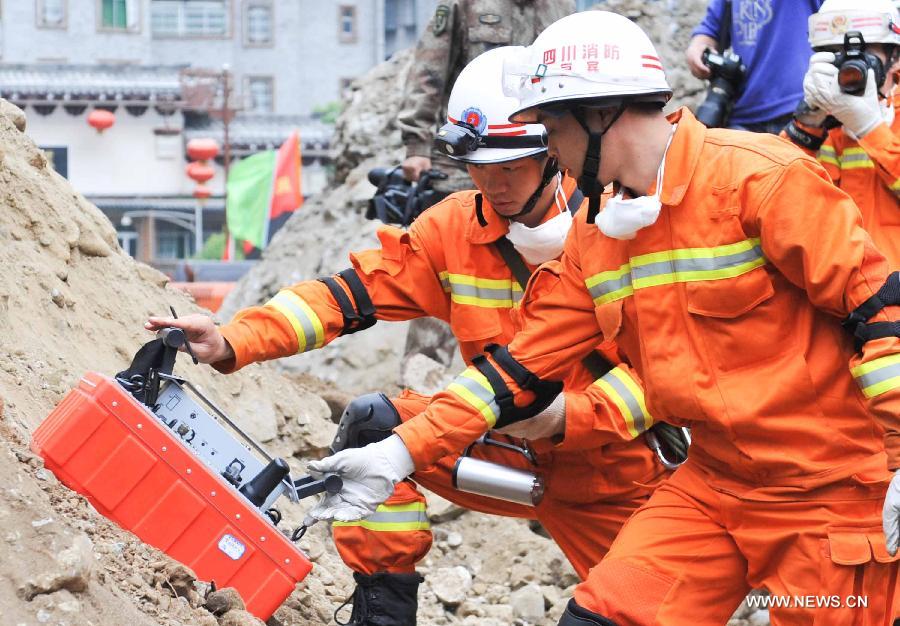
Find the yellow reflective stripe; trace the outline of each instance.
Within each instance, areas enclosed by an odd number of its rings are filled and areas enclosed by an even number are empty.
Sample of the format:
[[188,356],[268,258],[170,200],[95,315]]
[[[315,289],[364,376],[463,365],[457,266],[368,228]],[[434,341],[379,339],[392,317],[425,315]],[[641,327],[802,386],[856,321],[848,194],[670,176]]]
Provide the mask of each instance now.
[[454,393],[471,406],[483,416],[489,427],[494,427],[501,411],[495,400],[495,392],[484,375],[476,369],[469,367],[448,386],[447,390]]
[[900,178],[898,178],[888,187],[893,191],[900,191]]
[[653,419],[646,407],[644,395],[639,385],[620,367],[615,367],[602,377],[594,382],[615,404],[624,418],[627,431],[634,439],[653,425]]
[[859,365],[851,369],[852,375],[867,398],[872,398],[891,390],[900,387],[900,353],[876,359],[870,362]]
[[866,151],[862,148],[846,148],[839,156],[838,158],[841,169],[852,169],[875,168],[874,162],[869,157]]
[[709,248],[687,248],[663,251],[636,256],[618,269],[601,272],[586,279],[585,284],[596,306],[632,295],[638,289],[674,283],[725,279],[740,275],[762,266],[767,262],[762,252],[760,238],[752,238],[731,244]]
[[373,514],[361,520],[346,522],[334,521],[331,525],[341,527],[360,527],[379,532],[391,532],[421,530],[430,530],[430,524],[425,514],[425,502],[413,502],[413,503],[394,505],[379,505]]
[[840,166],[834,146],[826,145],[822,145],[816,158],[821,162],[830,164],[836,167]]
[[709,248],[691,248],[677,249],[645,254],[630,258],[630,263],[632,267],[644,266],[659,262],[680,259],[704,259],[731,255],[751,250],[762,242],[759,238],[753,238],[730,244]]
[[264,306],[274,309],[287,319],[294,331],[298,341],[298,353],[304,352],[311,349],[323,347],[325,337],[324,328],[318,316],[302,297],[290,290],[285,289],[280,291],[270,300]]
[[640,289],[655,286],[684,282],[690,282],[727,279],[741,275],[766,264],[766,259],[761,257],[732,267],[715,270],[702,270],[679,272],[637,279],[634,282],[634,288]]
[[513,308],[522,297],[522,289],[518,282],[510,279],[492,279],[446,272],[441,272],[442,284],[446,278],[446,288],[451,294],[451,301],[461,304],[486,308]]
[[361,520],[356,522],[340,522],[336,521],[332,522],[332,526],[337,526],[342,527],[353,526],[360,527],[377,532],[396,532],[422,530],[430,530],[430,522],[399,522],[395,523],[387,522],[370,522],[366,520]]
[[443,289],[445,292],[450,293],[451,289],[447,270],[439,273],[439,279]]

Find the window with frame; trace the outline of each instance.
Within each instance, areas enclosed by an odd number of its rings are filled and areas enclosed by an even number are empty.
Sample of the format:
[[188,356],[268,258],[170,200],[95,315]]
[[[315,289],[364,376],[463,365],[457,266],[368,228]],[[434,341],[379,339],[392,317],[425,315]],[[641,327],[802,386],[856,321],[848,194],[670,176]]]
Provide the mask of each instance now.
[[274,109],[274,79],[270,76],[249,76],[246,80],[247,108],[250,113],[271,113]]
[[113,30],[132,31],[137,30],[139,11],[139,7],[136,0],[99,0],[100,8],[100,27],[105,30]]
[[37,25],[42,28],[66,28],[67,16],[67,11],[66,0],[36,0],[36,11]]
[[355,43],[357,40],[357,11],[356,6],[350,5],[340,5],[338,9],[339,21],[339,41],[342,43]]
[[224,37],[228,35],[228,10],[229,4],[227,0],[151,0],[151,32],[154,37]]
[[272,44],[274,39],[273,32],[273,19],[271,3],[266,2],[264,3],[257,2],[247,5],[245,13],[244,32],[246,45],[268,45]]

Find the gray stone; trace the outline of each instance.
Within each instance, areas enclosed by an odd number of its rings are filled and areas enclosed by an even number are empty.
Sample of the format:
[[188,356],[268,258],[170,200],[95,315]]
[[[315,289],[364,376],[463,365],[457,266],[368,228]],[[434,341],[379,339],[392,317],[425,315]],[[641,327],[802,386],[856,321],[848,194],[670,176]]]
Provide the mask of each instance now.
[[81,592],[87,590],[90,580],[94,561],[93,544],[86,534],[79,534],[74,536],[66,536],[61,539],[67,540],[67,544],[55,554],[51,566],[30,577],[19,589],[20,595],[30,601],[37,595],[51,593],[64,589],[74,592]]
[[456,607],[464,601],[468,592],[472,585],[472,576],[466,568],[461,566],[439,568],[427,577],[427,581],[431,589],[440,601],[447,607]]
[[528,622],[535,623],[543,619],[545,612],[544,596],[540,587],[535,584],[528,584],[511,593],[509,603],[512,608],[514,616]]

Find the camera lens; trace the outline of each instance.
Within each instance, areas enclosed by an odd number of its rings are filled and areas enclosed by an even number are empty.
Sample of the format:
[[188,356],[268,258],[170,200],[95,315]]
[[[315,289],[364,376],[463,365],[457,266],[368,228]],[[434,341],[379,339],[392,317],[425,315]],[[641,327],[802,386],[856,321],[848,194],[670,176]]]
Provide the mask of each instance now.
[[867,67],[864,61],[850,60],[845,62],[840,66],[838,74],[838,83],[841,89],[845,93],[854,94],[864,92],[867,78]]

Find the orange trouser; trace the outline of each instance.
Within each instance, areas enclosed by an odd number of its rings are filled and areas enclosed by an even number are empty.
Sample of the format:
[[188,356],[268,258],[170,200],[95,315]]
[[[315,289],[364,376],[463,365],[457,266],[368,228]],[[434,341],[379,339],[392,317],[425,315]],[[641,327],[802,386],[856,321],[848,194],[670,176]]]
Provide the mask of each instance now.
[[[851,477],[809,490],[798,484],[790,488],[751,488],[735,484],[702,469],[693,458],[657,489],[646,504],[625,525],[605,559],[590,571],[588,578],[575,589],[575,600],[580,606],[611,619],[618,626],[723,626],[750,588],[766,588],[774,596],[790,596],[794,607],[770,609],[772,624],[815,626],[889,626],[900,612],[897,559],[887,556],[881,525],[881,509],[889,478],[882,453]],[[829,596],[829,600],[812,599],[813,604],[826,602],[826,608],[799,607],[793,596]],[[858,596],[866,597],[867,608],[851,608]]]
[[[539,520],[570,561],[581,579],[605,555],[623,524],[639,507],[647,502],[646,495],[615,501],[597,499],[593,502],[566,502],[555,499],[553,493],[548,492],[536,508],[458,491],[452,486],[452,471],[458,456],[442,458],[436,465],[415,473],[412,478],[418,484],[465,508],[489,514]],[[393,496],[382,505],[373,517],[353,523],[333,523],[333,535],[337,550],[346,564],[357,573],[370,574],[379,571],[395,573],[411,573],[430,548],[432,540],[431,531],[415,523],[415,509],[418,505],[424,516],[424,497],[408,479],[398,485]],[[471,456],[529,471],[533,467],[521,454],[492,446],[476,445]],[[405,391],[400,397],[391,399],[404,421],[420,413],[427,404],[429,397]],[[398,521],[392,525],[390,515],[395,515]]]

